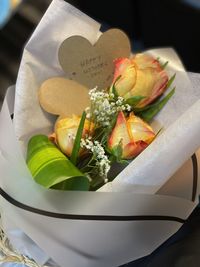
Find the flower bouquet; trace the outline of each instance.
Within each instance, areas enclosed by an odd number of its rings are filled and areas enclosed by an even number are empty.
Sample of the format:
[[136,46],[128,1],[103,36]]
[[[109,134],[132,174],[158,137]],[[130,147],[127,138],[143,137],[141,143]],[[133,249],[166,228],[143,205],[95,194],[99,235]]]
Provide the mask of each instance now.
[[[181,62],[173,49],[155,49],[129,58],[130,47],[125,36],[118,36],[122,49],[110,57],[115,59],[115,65],[109,64],[108,56],[112,54],[112,46],[107,45],[111,37],[110,32],[105,35],[99,31],[100,25],[62,0],[54,0],[25,47],[15,89],[9,88],[0,115],[1,130],[0,134],[1,210],[3,226],[11,241],[20,252],[25,253],[23,247],[30,248],[30,239],[35,243],[27,254],[42,265],[50,257],[60,266],[66,266],[66,262],[71,266],[117,266],[146,255],[150,253],[179,229],[197,204],[197,162],[195,157],[189,159],[200,146],[199,137],[200,128],[199,119],[200,109],[198,88],[193,88]],[[8,229],[7,221],[13,222],[12,229],[21,229],[21,239],[16,242],[12,231]],[[66,88],[66,79],[69,90],[67,96],[57,93]],[[75,64],[87,50],[87,60]],[[85,46],[83,50],[78,49],[80,43]],[[93,47],[88,49],[88,40]],[[175,95],[172,82],[176,85]],[[9,117],[14,113],[14,121]],[[172,85],[172,90],[165,91]],[[57,120],[55,114],[60,116]]]
[[[148,55],[138,54],[132,59],[122,58],[115,60],[116,67],[115,68],[114,79],[110,87],[100,90],[96,87],[88,92],[90,99],[90,107],[85,108],[81,117],[74,115],[71,117],[64,117],[56,121],[55,128],[55,132],[48,138],[44,135],[34,135],[28,143],[27,162],[29,168],[36,181],[47,188],[67,190],[90,190],[95,191],[100,188],[103,184],[113,180],[117,176],[112,173],[112,169],[117,170],[116,162],[122,167],[128,165],[128,161],[134,158],[140,153],[152,142],[156,135],[151,127],[147,122],[152,120],[154,116],[158,113],[174,93],[174,89],[161,100],[154,101],[154,103],[150,105],[153,100],[161,95],[173,82],[175,75],[169,80],[164,68],[160,66],[159,61]],[[44,82],[40,89],[39,96],[41,104],[44,108],[51,106],[50,100],[45,98],[45,91],[49,94],[50,88],[46,83],[51,83],[55,84],[55,81],[65,83],[65,78],[54,78]],[[63,110],[71,99],[68,97],[64,103]],[[75,94],[75,101],[80,96]],[[70,81],[67,82],[69,87]]]

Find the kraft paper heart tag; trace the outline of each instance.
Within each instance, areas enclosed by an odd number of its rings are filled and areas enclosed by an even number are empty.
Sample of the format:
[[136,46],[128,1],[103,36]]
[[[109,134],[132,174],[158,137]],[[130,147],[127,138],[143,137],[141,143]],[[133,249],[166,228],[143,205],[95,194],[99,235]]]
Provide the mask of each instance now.
[[112,29],[103,33],[100,37],[95,45],[93,45],[86,39],[80,36],[73,36],[63,41],[59,49],[58,56],[60,64],[63,69],[66,73],[69,78],[74,80],[90,88],[94,88],[96,85],[100,89],[104,89],[111,85],[113,77],[114,67],[114,59],[121,57],[129,57],[131,50],[130,42],[128,38],[124,32],[118,29]]
[[83,111],[86,107],[90,105],[90,102],[88,92],[88,88],[74,81],[60,77],[53,77],[43,82],[40,88],[38,93],[40,105],[41,105],[43,109],[49,113],[56,115],[60,115],[58,119],[68,116],[70,117],[72,114],[81,115]]
[[131,49],[129,40],[125,33],[117,29],[111,29],[101,35],[97,42],[93,47],[87,39],[80,36],[73,36],[68,38],[61,44],[58,55],[61,66],[66,73],[69,79],[61,77],[54,77],[43,82],[43,83],[39,89],[39,102],[43,109],[49,113],[59,115],[58,120],[64,117],[73,115],[71,114],[81,115],[84,109],[90,105],[90,102],[88,92],[89,88],[93,88],[97,85],[99,89],[104,89],[111,85],[113,77],[114,65],[113,60],[120,57],[129,57]]

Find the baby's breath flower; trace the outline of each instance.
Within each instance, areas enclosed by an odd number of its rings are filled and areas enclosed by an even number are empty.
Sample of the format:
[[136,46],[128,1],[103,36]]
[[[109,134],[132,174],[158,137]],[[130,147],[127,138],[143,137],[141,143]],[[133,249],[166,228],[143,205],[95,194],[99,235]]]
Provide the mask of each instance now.
[[81,140],[81,144],[80,144],[82,148],[86,148],[88,150],[92,152],[95,163],[95,167],[97,167],[99,171],[99,175],[104,179],[104,182],[108,182],[107,175],[110,169],[110,162],[106,154],[105,153],[103,146],[97,140],[93,141],[90,139],[89,138],[85,139],[82,138]]
[[129,104],[125,104],[125,109],[129,112],[130,112],[132,108],[131,107]]
[[91,114],[89,112],[86,114],[86,118],[89,119],[91,118]]
[[[112,121],[114,116],[118,114],[118,112],[122,111],[126,111],[131,112],[131,106],[126,103],[125,99],[121,96],[116,97],[112,92],[99,91],[96,87],[89,91],[90,100],[91,102],[91,106],[85,109],[86,113],[86,118],[90,119],[97,127],[108,127]],[[109,182],[108,181],[107,175],[110,169],[110,165],[111,163],[108,158],[105,152],[104,148],[99,141],[93,140],[91,136],[84,136],[86,138],[81,140],[81,148],[87,149],[92,155],[92,157],[87,164],[87,166],[90,170],[91,167],[91,172],[94,176],[98,173],[105,183]]]
[[109,126],[110,122],[112,121],[113,117],[117,112],[122,111],[131,111],[131,107],[127,104],[125,104],[125,101],[123,97],[119,96],[116,101],[114,98],[114,94],[113,93],[109,93],[102,91],[98,91],[96,86],[95,88],[89,91],[90,98],[91,102],[91,106],[90,110],[86,110],[86,113],[90,115],[87,116],[90,117],[97,125],[101,127],[105,127]]

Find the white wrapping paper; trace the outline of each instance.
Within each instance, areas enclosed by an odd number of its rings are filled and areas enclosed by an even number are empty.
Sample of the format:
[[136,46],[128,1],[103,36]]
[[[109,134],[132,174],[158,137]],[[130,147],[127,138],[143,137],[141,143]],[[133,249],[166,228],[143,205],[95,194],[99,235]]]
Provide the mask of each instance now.
[[[190,159],[177,174],[176,172],[200,146],[200,91],[198,86],[193,87],[182,65],[175,52],[171,49],[155,49],[147,52],[169,61],[168,70],[170,74],[176,72],[176,93],[156,118],[153,124],[158,128],[163,127],[163,131],[150,146],[131,163],[126,169],[122,171],[114,181],[104,186],[97,192],[57,192],[53,190],[47,190],[34,182],[24,160],[24,154],[27,140],[33,133],[49,133],[52,128],[53,117],[43,112],[39,105],[37,97],[37,91],[42,81],[53,76],[65,76],[57,61],[58,47],[65,38],[77,34],[84,36],[94,43],[100,34],[99,29],[100,25],[76,9],[61,0],[54,0],[25,47],[16,85],[16,93],[12,87],[8,92],[0,116],[0,186],[10,197],[27,206],[54,213],[69,214],[68,219],[50,217],[28,211],[21,207],[17,207],[2,197],[0,204],[4,227],[6,228],[6,222],[14,220],[16,227],[20,229],[36,243],[41,248],[40,252],[32,252],[32,257],[40,263],[44,263],[49,256],[60,266],[66,267],[66,261],[70,267],[88,267],[117,266],[146,255],[150,253],[174,233],[176,232],[195,207],[197,197],[192,198],[192,192],[194,188],[194,181],[192,165]],[[14,128],[10,116],[14,109]],[[104,219],[96,219],[92,216],[104,215]],[[108,215],[113,217],[108,220]]]

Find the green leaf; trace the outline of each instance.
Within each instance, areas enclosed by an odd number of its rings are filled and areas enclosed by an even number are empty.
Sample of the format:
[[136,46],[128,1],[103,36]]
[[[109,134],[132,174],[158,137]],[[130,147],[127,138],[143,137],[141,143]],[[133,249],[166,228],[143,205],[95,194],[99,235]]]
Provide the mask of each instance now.
[[161,68],[164,69],[166,68],[169,62],[167,60],[162,66],[161,64]]
[[115,85],[117,81],[121,78],[121,75],[119,75],[116,79],[111,88],[111,91],[114,95],[115,100],[117,98],[118,98],[119,95],[118,95]]
[[122,158],[123,151],[122,146],[122,141],[120,141],[118,145],[115,146],[111,149],[108,148],[107,152],[112,155],[110,156],[109,160],[113,163],[116,162],[122,164],[128,164],[128,161],[123,159]]
[[36,135],[29,140],[27,154],[27,164],[30,171],[35,181],[41,185],[47,188],[54,188],[64,190],[82,190],[84,191],[89,190],[89,181],[77,167],[75,167],[69,159],[50,141],[49,141],[47,136],[43,135]]
[[142,99],[146,98],[147,97],[143,96],[137,95],[139,96],[133,96],[127,99],[126,98],[126,102],[125,100],[126,104],[128,104],[133,107],[137,105]]
[[156,134],[154,138],[154,139],[160,134],[163,129],[163,127],[161,127]]
[[121,159],[119,162],[119,163],[128,165],[129,163],[129,161],[127,160]]
[[68,190],[73,191],[89,191],[90,183],[87,177],[83,176],[81,177],[75,177],[69,178],[66,180],[51,187],[53,189],[68,191]]
[[86,113],[85,110],[82,114],[82,115],[79,125],[75,139],[73,148],[70,159],[73,164],[76,165],[77,160],[79,151],[80,149],[80,144],[81,140],[84,127],[84,125],[86,117]]
[[123,152],[121,142],[119,142],[119,144],[113,147],[111,150],[112,155],[114,156],[117,162],[121,160],[122,154]]
[[176,72],[169,80],[166,86],[166,89],[170,87],[172,84],[176,76]]
[[172,96],[173,95],[175,91],[175,86],[163,99],[159,101],[154,104],[149,106],[148,109],[144,110],[145,111],[136,112],[136,116],[137,115],[142,118],[147,122],[151,121],[154,116],[160,111]]
[[118,96],[118,95],[115,85],[113,83],[112,88],[112,93],[114,94],[114,98],[117,98]]

